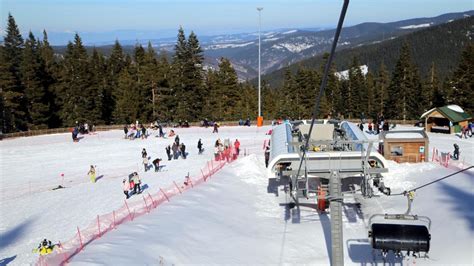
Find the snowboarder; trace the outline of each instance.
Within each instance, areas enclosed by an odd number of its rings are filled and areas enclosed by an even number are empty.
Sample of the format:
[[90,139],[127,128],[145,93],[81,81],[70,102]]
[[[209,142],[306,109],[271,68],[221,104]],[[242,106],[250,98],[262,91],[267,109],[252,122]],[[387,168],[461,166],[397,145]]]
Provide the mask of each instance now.
[[171,153],[171,148],[169,144],[165,149],[168,157],[168,161],[171,161],[172,158]]
[[265,165],[267,169],[268,167],[268,166],[270,155],[270,147],[268,146],[266,146],[265,153]]
[[96,171],[94,166],[92,165],[91,164],[89,172],[87,173],[89,176],[92,183],[95,183],[96,181]]
[[240,143],[237,138],[234,143],[235,151],[236,149],[236,154],[239,155],[240,149]]
[[129,194],[130,183],[126,181],[128,180],[125,177],[123,180],[122,188],[123,186],[123,191],[126,197],[126,199],[129,199],[130,195]]
[[452,146],[454,146],[453,159],[455,160],[459,160],[459,155],[460,153],[459,148],[459,147],[456,143]]
[[199,139],[197,146],[198,150],[198,154],[202,154],[203,151],[202,146],[203,145],[201,139]]
[[180,147],[181,155],[183,158],[184,159],[186,159],[186,153],[185,151],[186,147],[184,143],[180,143],[182,144],[178,147]]
[[160,158],[155,158],[157,159],[153,160],[153,163],[152,161],[154,168],[155,166],[155,172],[158,172],[160,167],[159,164],[161,160],[162,162],[162,159]]

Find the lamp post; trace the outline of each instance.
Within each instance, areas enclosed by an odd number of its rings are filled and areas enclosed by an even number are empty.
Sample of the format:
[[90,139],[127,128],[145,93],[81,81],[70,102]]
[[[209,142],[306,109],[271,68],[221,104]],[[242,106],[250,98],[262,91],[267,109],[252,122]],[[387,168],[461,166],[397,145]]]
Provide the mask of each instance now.
[[263,7],[257,7],[257,8],[259,15],[259,35],[258,41],[259,39],[258,46],[258,111],[257,126],[259,127],[263,125],[263,118],[261,112],[261,12],[263,9]]

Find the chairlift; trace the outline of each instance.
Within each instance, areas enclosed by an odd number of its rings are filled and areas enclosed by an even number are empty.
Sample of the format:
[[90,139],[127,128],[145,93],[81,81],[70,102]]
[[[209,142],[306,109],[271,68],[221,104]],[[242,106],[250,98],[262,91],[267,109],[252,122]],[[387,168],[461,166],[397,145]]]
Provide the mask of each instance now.
[[[398,257],[403,256],[402,252],[406,252],[406,256],[410,256],[410,252],[414,257],[420,257],[420,251],[425,253],[423,257],[427,257],[430,247],[430,243],[431,237],[430,233],[431,221],[429,217],[410,214],[411,206],[414,196],[414,191],[405,192],[408,200],[408,208],[406,214],[376,214],[371,216],[369,220],[369,226],[370,230],[368,233],[369,239],[374,250],[381,250],[382,256],[385,258],[390,250]],[[383,217],[384,221],[378,222],[373,222],[374,217]]]

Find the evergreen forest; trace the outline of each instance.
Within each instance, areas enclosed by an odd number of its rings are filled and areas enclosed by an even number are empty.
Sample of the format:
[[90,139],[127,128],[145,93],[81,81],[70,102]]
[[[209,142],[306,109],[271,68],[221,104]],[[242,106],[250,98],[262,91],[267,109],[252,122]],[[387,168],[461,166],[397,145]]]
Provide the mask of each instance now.
[[[78,121],[96,125],[123,124],[137,121],[148,123],[155,120],[166,121],[186,121],[193,122],[202,120],[227,121],[250,118],[255,119],[257,115],[257,88],[251,82],[240,82],[229,59],[221,58],[218,69],[207,68],[204,64],[204,55],[197,36],[193,31],[186,36],[183,28],[179,28],[173,54],[169,57],[163,53],[158,54],[149,42],[146,48],[137,43],[132,53],[125,53],[118,40],[107,57],[94,47],[89,53],[78,33],[62,53],[56,53],[48,41],[47,31],[39,38],[30,32],[27,36],[22,36],[13,16],[9,14],[4,42],[0,49],[0,124],[2,133],[72,126]],[[461,48],[452,47],[452,54],[460,54],[458,64],[444,78],[438,74],[439,66],[432,62],[416,63],[411,53],[411,42],[405,41],[398,47],[399,55],[394,65],[387,66],[382,62],[375,70],[364,75],[360,68],[360,59],[356,56],[351,57],[348,79],[340,79],[335,75],[336,65],[331,66],[326,90],[321,102],[320,116],[355,118],[361,117],[374,118],[380,113],[389,119],[418,119],[423,112],[433,107],[456,103],[472,115],[474,111],[472,83],[474,79],[474,46],[471,41]],[[326,53],[317,67],[298,67],[296,71],[284,70],[284,83],[273,89],[265,80],[262,84],[262,111],[265,119],[290,118],[295,119],[311,117],[327,57]],[[426,75],[420,74],[420,67],[430,69]]]

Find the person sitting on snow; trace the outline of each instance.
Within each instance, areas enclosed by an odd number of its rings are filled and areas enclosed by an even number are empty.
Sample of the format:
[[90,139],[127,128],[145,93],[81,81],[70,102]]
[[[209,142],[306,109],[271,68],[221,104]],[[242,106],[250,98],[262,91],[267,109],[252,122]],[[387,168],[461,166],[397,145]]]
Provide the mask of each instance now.
[[41,254],[39,255],[44,255],[52,253],[54,246],[49,240],[45,239],[39,244],[39,245],[36,251]]

